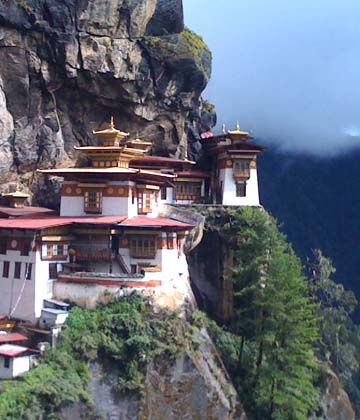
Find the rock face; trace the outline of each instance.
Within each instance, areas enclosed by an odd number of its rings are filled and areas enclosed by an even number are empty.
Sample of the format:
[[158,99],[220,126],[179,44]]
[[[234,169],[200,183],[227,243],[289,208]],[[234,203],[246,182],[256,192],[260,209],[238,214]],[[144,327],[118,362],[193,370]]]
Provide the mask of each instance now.
[[327,375],[320,399],[319,412],[313,416],[308,420],[355,420],[355,413],[353,409],[348,395],[341,386],[339,379],[329,368],[327,371]]
[[201,308],[205,310],[220,322],[227,322],[232,318],[233,312],[233,287],[230,279],[231,269],[233,265],[233,254],[231,246],[225,238],[217,230],[204,232],[203,238],[199,245],[188,254],[187,258],[192,286],[198,302]]
[[[92,144],[91,132],[114,115],[116,124],[124,130],[152,141],[154,152],[183,158],[188,150],[190,158],[199,158],[199,129],[214,123],[214,113],[204,106],[200,96],[210,76],[211,54],[200,37],[184,29],[182,0],[0,0],[0,136],[1,140],[0,163],[0,180],[15,183],[17,179],[36,193],[44,190],[44,185],[38,186],[37,168],[71,165],[77,158],[72,146]],[[1,189],[8,189],[10,184],[3,184]]]
[[[146,380],[142,397],[129,393],[118,393],[113,389],[116,382],[116,375],[105,371],[99,363],[93,363],[90,368],[91,376],[90,391],[94,400],[94,418],[104,420],[121,420],[125,419],[140,420],[148,419],[161,420],[191,420],[195,419],[204,420],[212,419],[221,420],[245,420],[246,416],[224,367],[214,346],[206,331],[202,330],[199,337],[200,345],[198,350],[185,352],[174,361],[166,360],[148,366]],[[75,413],[79,411],[78,407],[75,405],[62,413],[62,420],[72,420],[71,412]]]

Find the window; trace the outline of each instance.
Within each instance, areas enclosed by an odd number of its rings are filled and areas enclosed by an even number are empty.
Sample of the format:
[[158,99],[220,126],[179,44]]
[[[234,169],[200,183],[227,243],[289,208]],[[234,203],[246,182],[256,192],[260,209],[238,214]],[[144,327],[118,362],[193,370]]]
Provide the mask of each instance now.
[[177,182],[176,185],[176,199],[179,200],[195,200],[201,197],[201,182]]
[[236,185],[236,196],[239,197],[245,197],[246,195],[246,182],[237,182]]
[[137,272],[137,265],[135,264],[131,264],[131,274],[136,274]]
[[3,255],[7,253],[7,239],[5,238],[1,238],[0,241],[0,254],[4,254]]
[[161,200],[166,200],[167,198],[167,189],[166,187],[162,187],[161,190]]
[[32,276],[32,263],[26,263],[25,273],[26,279],[27,280],[31,280]]
[[140,237],[138,238],[133,238],[131,239],[130,248],[130,253],[131,257],[138,258],[154,258],[156,254],[156,241],[154,237]]
[[151,212],[152,211],[152,207],[155,195],[156,194],[152,191],[142,190],[144,191],[138,191],[137,195],[138,205],[138,213],[141,214],[146,214]]
[[10,263],[9,261],[4,261],[3,264],[3,272],[2,277],[7,278],[9,277],[9,273]]
[[28,256],[30,251],[31,245],[30,241],[24,241],[21,248],[21,254],[19,255],[24,256]]
[[14,271],[14,278],[16,279],[20,279],[21,275],[21,262],[15,262]]
[[10,357],[8,356],[4,356],[4,368],[10,368]]
[[102,211],[102,191],[91,190],[90,191],[86,191],[84,197],[84,211],[87,213],[101,213]]
[[49,266],[49,279],[56,279],[57,277],[57,264],[55,263],[50,263]]
[[246,159],[238,159],[240,160],[235,160],[233,166],[233,172],[235,177],[239,177],[248,178],[250,177],[250,160]]
[[68,254],[68,244],[58,243],[49,243],[47,244],[43,244],[42,247],[42,259],[45,260],[62,260],[66,259],[66,258]]

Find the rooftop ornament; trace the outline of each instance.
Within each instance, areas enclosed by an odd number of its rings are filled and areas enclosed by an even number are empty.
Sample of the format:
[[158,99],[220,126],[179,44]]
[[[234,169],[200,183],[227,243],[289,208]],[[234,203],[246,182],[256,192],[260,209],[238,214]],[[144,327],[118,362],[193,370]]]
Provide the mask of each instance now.
[[242,131],[240,128],[240,125],[238,120],[236,126],[235,130],[229,131],[228,130],[228,134],[233,135],[245,136],[249,136],[250,134],[250,133],[246,131]]

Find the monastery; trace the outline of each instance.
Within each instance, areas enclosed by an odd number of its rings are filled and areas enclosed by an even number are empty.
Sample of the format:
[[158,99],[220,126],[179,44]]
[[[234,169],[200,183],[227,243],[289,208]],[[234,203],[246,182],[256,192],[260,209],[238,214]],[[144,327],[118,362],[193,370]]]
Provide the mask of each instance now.
[[202,140],[204,150],[210,170],[200,170],[192,161],[151,155],[151,142],[130,138],[129,134],[116,129],[112,120],[107,129],[93,132],[98,145],[74,148],[87,159],[87,167],[39,170],[43,176],[56,176],[62,178],[60,214],[46,208],[26,206],[28,195],[18,191],[2,195],[4,204],[0,206],[0,270],[1,282],[0,313],[9,320],[16,319],[41,328],[55,328],[66,320],[67,309],[66,300],[89,306],[96,303],[104,293],[117,292],[123,288],[155,288],[170,282],[181,282],[187,272],[184,243],[194,227],[193,222],[164,216],[164,206],[188,206],[194,203],[231,206],[259,206],[256,157],[264,148],[253,143],[251,135],[239,128],[219,135],[206,134]]

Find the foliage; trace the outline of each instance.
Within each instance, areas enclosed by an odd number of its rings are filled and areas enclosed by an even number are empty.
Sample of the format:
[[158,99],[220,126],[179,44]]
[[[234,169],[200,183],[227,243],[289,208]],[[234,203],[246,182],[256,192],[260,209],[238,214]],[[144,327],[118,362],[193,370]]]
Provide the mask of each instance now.
[[[0,397],[0,418],[6,420],[16,420],[20,419],[33,420],[46,419],[50,420],[57,419],[57,414],[62,406],[81,401],[91,408],[91,398],[88,392],[89,376],[88,362],[99,361],[105,368],[117,373],[118,381],[114,386],[115,392],[129,391],[142,392],[147,363],[167,360],[171,362],[177,355],[190,346],[196,346],[195,333],[196,327],[183,322],[177,312],[164,310],[154,313],[150,303],[140,295],[135,293],[104,306],[99,306],[94,310],[87,310],[75,307],[71,310],[66,329],[62,334],[56,349],[47,351],[44,356],[40,366],[12,381],[2,381]],[[87,420],[93,419],[89,413]]]
[[360,331],[359,326],[355,325],[351,318],[352,313],[357,305],[357,301],[353,292],[345,290],[342,284],[335,283],[330,277],[336,272],[331,261],[323,255],[320,250],[314,250],[312,259],[307,261],[307,269],[310,281],[312,294],[315,300],[319,303],[318,308],[318,313],[321,320],[320,327],[319,358],[324,360],[330,362],[332,368],[340,379],[351,399],[355,407],[356,412],[360,413],[360,381],[359,374],[360,358],[358,349],[360,348]]
[[173,63],[178,66],[178,60],[193,60],[198,67],[208,79],[210,76],[210,69],[209,64],[211,60],[211,51],[200,35],[199,35],[185,27],[184,31],[179,34],[175,34],[158,36],[145,36],[142,40],[145,46],[152,51],[152,57],[158,58],[162,61],[168,59],[168,64]]
[[218,230],[219,234],[225,237],[234,254],[234,265],[232,278],[234,291],[234,316],[232,322],[223,330],[211,323],[210,329],[222,354],[249,415],[257,419],[295,420],[306,419],[310,411],[316,407],[318,399],[318,392],[314,384],[318,374],[317,366],[314,355],[314,344],[317,338],[317,328],[316,307],[310,300],[307,280],[302,276],[300,262],[283,236],[279,231],[275,222],[267,213],[259,209],[249,208],[237,209],[205,210],[208,230]]

